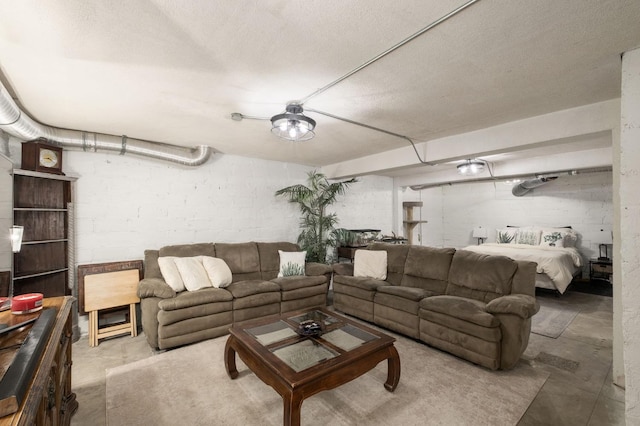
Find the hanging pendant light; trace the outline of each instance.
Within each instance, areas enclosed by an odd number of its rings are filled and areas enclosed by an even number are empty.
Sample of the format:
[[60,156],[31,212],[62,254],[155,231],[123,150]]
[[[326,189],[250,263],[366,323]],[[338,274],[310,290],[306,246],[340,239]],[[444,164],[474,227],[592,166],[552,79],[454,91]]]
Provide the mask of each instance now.
[[303,115],[303,109],[301,105],[297,103],[291,103],[287,105],[285,113],[276,115],[271,118],[272,126],[271,132],[280,138],[292,141],[304,141],[312,139],[315,135],[313,131],[316,125],[315,120]]

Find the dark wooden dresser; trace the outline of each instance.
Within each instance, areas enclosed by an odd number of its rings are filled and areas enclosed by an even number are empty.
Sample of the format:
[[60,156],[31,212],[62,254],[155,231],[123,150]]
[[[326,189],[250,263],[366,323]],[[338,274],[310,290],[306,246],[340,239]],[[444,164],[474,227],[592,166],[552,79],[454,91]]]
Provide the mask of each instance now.
[[[55,310],[55,318],[49,332],[46,344],[41,352],[31,379],[22,398],[17,412],[0,417],[0,426],[11,425],[69,425],[71,417],[79,407],[75,395],[71,390],[72,342],[72,320],[71,309],[74,298],[69,296],[45,298],[43,302],[44,309],[39,312],[44,312],[47,308]],[[13,315],[8,311],[0,312],[0,323],[11,324],[27,320],[40,314]],[[6,371],[9,366],[3,366],[2,370]]]

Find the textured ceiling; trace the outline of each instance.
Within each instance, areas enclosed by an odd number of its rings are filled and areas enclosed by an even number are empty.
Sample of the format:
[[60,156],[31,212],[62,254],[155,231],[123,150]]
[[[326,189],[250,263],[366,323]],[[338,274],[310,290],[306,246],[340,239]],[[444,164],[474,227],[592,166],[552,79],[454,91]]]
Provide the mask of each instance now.
[[[229,116],[234,112],[265,118],[284,111],[285,103],[308,96],[464,3],[464,0],[360,0],[198,1],[140,0],[132,2],[94,0],[22,1],[0,1],[0,74],[21,105],[34,119],[52,126],[105,133],[188,146],[206,144],[223,153],[320,166],[406,146],[407,141],[309,112],[317,122],[316,138],[304,143],[283,142],[271,134],[269,121],[252,120],[234,121]],[[482,0],[427,33],[310,100],[304,106],[409,136],[418,142],[586,104],[620,97],[620,53],[640,46],[640,0]]]

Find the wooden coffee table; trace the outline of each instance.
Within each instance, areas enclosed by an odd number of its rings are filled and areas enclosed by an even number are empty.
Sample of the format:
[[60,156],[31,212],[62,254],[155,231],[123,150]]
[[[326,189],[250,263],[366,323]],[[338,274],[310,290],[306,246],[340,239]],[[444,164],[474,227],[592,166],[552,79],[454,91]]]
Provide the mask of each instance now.
[[[399,355],[393,344],[396,339],[323,308],[314,309],[291,313],[278,317],[265,318],[232,327],[225,348],[225,367],[230,378],[235,379],[238,375],[235,357],[236,353],[257,376],[282,396],[284,404],[284,425],[299,425],[301,406],[304,399],[324,390],[333,389],[358,377],[372,369],[381,361],[388,360],[388,374],[384,387],[392,393],[398,385],[401,370]],[[323,322],[325,330],[321,336],[300,336],[296,331],[300,322],[309,319]]]

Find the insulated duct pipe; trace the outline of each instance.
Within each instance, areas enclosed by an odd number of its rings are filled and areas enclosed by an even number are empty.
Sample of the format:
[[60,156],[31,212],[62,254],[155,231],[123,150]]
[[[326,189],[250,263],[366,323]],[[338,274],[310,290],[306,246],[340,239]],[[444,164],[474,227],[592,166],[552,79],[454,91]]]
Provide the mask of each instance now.
[[557,179],[557,176],[550,177],[543,177],[524,181],[516,185],[512,189],[512,195],[519,197],[524,195],[528,192],[533,189],[541,186],[553,180]]
[[43,137],[53,144],[68,148],[96,152],[101,150],[118,152],[123,156],[125,153],[172,162],[188,166],[198,166],[204,164],[211,155],[211,147],[202,145],[192,148],[129,138],[125,136],[118,136],[89,132],[56,128],[38,123],[22,112],[4,86],[0,82],[0,130],[24,140],[31,140]]

